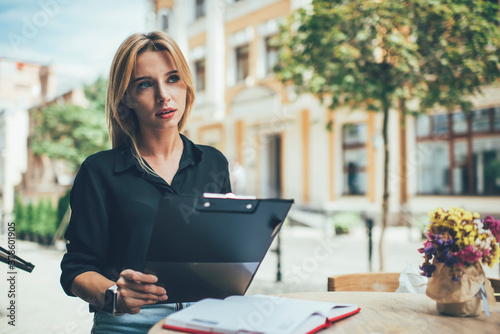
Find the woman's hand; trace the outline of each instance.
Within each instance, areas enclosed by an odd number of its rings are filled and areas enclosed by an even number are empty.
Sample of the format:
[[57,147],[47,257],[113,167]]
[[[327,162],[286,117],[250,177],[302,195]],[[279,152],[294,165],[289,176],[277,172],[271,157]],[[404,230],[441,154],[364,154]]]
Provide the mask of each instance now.
[[135,271],[130,269],[126,269],[120,273],[120,277],[116,283],[118,287],[118,308],[119,312],[134,314],[139,313],[142,306],[147,305],[154,304],[158,302],[167,300],[166,290],[165,289],[154,284],[158,280],[156,276]]

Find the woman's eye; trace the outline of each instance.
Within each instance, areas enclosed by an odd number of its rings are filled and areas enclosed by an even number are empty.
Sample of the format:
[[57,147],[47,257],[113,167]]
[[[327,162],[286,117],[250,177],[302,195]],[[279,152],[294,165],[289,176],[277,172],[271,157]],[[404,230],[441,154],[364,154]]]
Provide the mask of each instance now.
[[180,77],[177,75],[173,75],[169,77],[167,81],[167,82],[172,83],[174,83],[180,81]]
[[152,84],[151,83],[147,81],[142,81],[144,82],[140,82],[137,86],[137,89],[144,89],[152,86]]

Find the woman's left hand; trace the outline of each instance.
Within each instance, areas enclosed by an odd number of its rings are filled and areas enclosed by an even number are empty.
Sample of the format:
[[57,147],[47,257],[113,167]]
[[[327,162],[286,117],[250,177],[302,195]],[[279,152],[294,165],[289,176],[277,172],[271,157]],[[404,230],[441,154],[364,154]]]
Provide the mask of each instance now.
[[119,289],[118,300],[118,308],[120,312],[134,314],[139,313],[142,306],[154,304],[158,302],[167,300],[166,290],[154,284],[159,280],[156,276],[129,269],[126,269],[120,273],[120,277],[116,283]]

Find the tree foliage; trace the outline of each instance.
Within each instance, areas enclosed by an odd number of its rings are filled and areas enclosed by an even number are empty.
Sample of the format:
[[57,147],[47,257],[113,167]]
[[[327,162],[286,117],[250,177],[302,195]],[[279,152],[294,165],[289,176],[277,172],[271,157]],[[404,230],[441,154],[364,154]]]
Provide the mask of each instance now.
[[[402,100],[408,102],[419,99],[418,110],[424,111],[437,105],[449,107],[460,106],[465,110],[470,109],[469,96],[480,91],[481,87],[494,81],[500,76],[499,59],[499,49],[500,41],[498,28],[494,23],[498,12],[492,3],[480,0],[420,0],[380,1],[368,0],[352,1],[314,0],[310,7],[297,10],[290,18],[287,25],[283,26],[278,41],[281,50],[280,63],[276,69],[278,77],[285,83],[293,83],[300,92],[311,92],[321,97],[330,99],[329,107],[333,110],[342,105],[374,111],[382,110],[384,103],[389,106],[397,105]],[[408,111],[412,104],[407,104]]]
[[75,105],[66,105],[52,104],[34,113],[34,132],[30,144],[35,154],[40,155],[47,155],[50,159],[65,160],[73,170],[77,170],[85,158],[90,155],[101,150],[109,148],[109,142],[106,125],[104,105],[105,103],[106,79],[99,78],[93,85],[84,88],[86,96],[90,103],[88,108]]
[[279,63],[275,70],[279,79],[286,84],[293,84],[298,92],[307,92],[315,94],[323,101],[328,100],[328,106],[332,111],[343,106],[352,109],[383,112],[384,172],[382,215],[382,229],[380,247],[381,270],[383,270],[382,240],[387,222],[389,190],[388,185],[389,143],[387,123],[390,108],[400,110],[404,113],[411,111],[422,112],[441,106],[449,110],[459,107],[466,112],[471,108],[471,96],[481,92],[482,87],[496,82],[500,76],[500,37],[497,23],[498,7],[487,0],[403,0],[399,1],[381,0],[313,0],[309,7],[300,9],[292,14],[276,40],[280,50]]

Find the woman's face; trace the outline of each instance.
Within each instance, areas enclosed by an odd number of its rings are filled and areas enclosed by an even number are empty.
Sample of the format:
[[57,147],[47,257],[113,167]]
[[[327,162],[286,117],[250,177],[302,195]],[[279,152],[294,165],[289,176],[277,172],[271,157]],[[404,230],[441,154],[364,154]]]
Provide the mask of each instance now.
[[187,87],[177,70],[171,54],[164,49],[163,51],[146,51],[138,55],[137,57],[132,76],[124,101],[127,106],[135,111],[141,132],[151,130],[163,130],[176,128],[185,111]]

